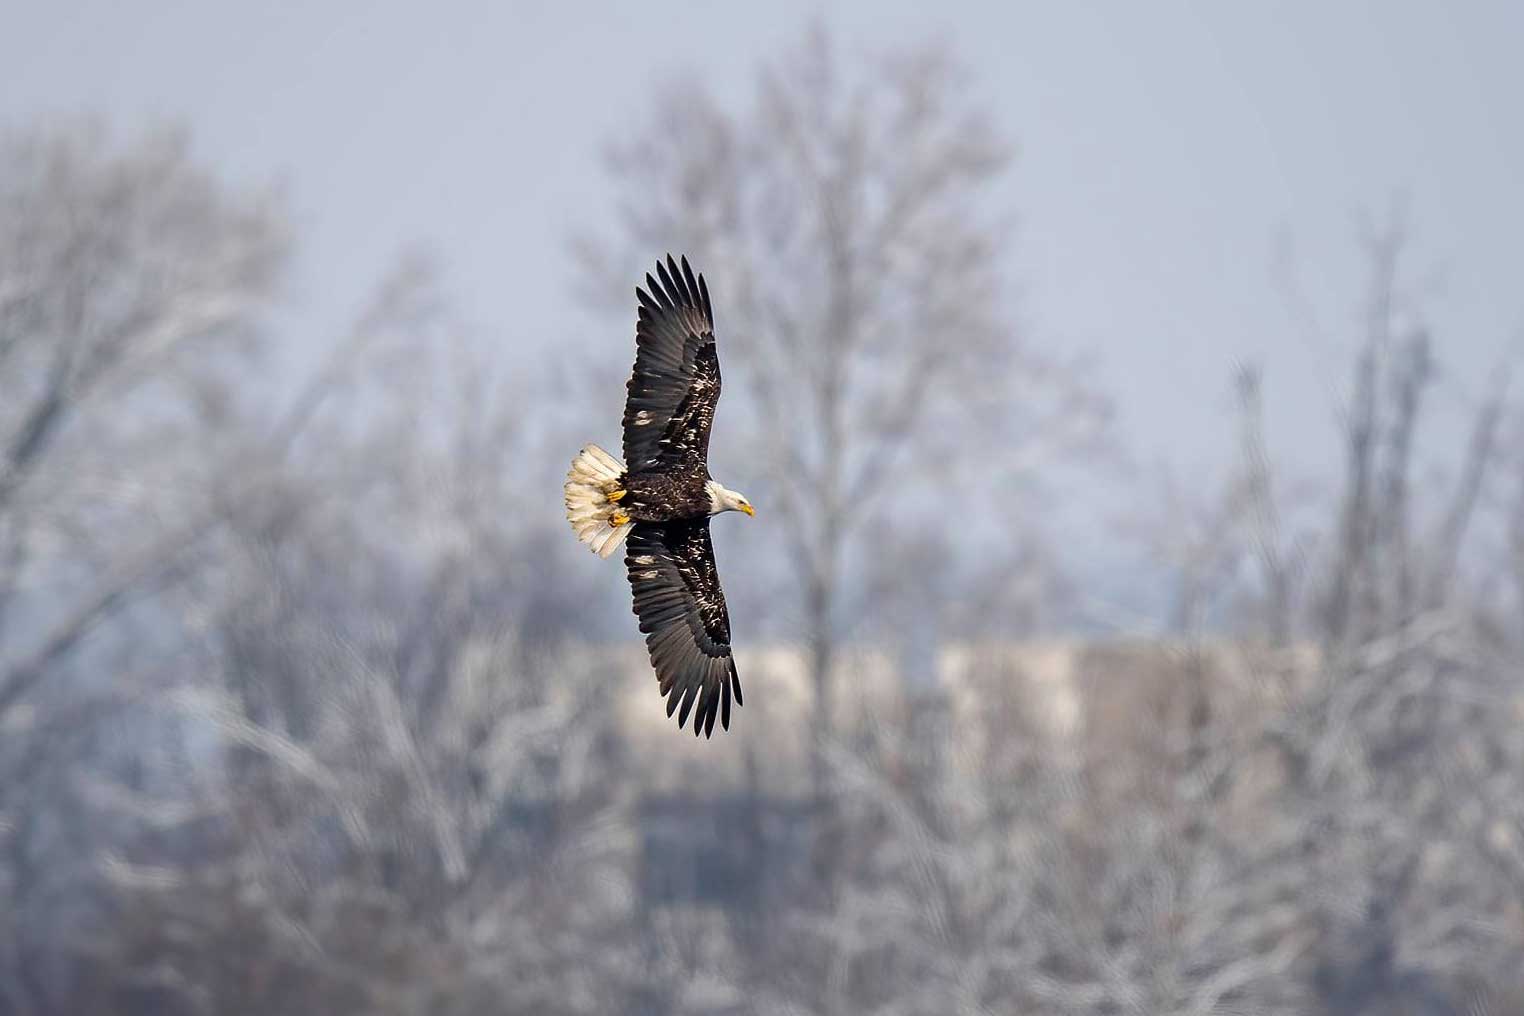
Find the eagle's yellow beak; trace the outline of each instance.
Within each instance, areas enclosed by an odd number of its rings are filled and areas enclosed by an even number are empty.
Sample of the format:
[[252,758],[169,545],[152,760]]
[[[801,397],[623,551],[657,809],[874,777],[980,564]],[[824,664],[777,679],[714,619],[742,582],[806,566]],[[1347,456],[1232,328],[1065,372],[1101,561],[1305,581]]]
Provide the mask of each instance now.
[[754,517],[756,513],[753,506],[748,503],[740,506],[740,510],[744,512],[749,516]]

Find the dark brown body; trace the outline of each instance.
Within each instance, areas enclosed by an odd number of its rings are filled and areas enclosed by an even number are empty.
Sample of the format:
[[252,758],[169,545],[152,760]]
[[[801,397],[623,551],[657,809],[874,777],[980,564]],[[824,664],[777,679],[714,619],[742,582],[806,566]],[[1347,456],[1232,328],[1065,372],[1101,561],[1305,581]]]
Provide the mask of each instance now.
[[663,469],[627,472],[620,483],[627,493],[620,503],[620,508],[636,522],[665,522],[674,520],[704,518],[710,514],[710,499],[706,486],[710,477],[704,464],[681,465]]

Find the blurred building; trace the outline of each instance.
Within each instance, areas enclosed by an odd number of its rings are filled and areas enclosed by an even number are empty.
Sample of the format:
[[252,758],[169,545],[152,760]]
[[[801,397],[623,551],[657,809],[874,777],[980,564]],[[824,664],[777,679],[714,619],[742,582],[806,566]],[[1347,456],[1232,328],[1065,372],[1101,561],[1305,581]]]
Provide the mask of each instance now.
[[[1290,692],[1317,669],[1313,646],[1282,650],[1257,649],[1234,642],[1090,641],[1068,640],[953,644],[936,653],[934,682],[907,682],[892,654],[873,650],[845,653],[833,683],[832,728],[844,736],[911,736],[927,713],[944,713],[948,764],[965,767],[981,766],[1013,736],[1041,740],[1057,762],[1080,755],[1072,750],[1081,740],[1116,745],[1119,752],[1140,750],[1157,741],[1160,728],[1185,730],[1208,721],[1282,706]],[[651,794],[710,788],[717,797],[743,789],[784,799],[808,796],[810,715],[817,706],[804,651],[780,646],[738,653],[746,704],[734,716],[731,730],[707,740],[677,730],[656,687],[642,648],[634,646],[613,653],[608,663],[633,676],[622,684],[617,703],[617,728],[632,757],[641,759],[641,783]]]
[[[1189,753],[1193,730],[1252,720],[1262,710],[1283,708],[1288,694],[1316,670],[1313,649],[1257,650],[1238,643],[1051,640],[954,644],[934,655],[935,680],[907,680],[892,654],[871,650],[847,653],[833,682],[832,729],[854,749],[853,756],[940,770],[948,779],[1011,781],[1032,765],[1084,770],[1092,804],[1150,791],[1143,783],[1173,770],[1167,759],[1148,760],[1149,752]],[[774,646],[739,654],[746,705],[733,718],[732,729],[707,741],[675,728],[639,645],[613,651],[604,664],[630,676],[616,695],[615,736],[632,769],[639,892],[643,905],[735,906],[807,880],[818,827],[812,824],[810,735],[815,696],[803,650]],[[1234,803],[1249,822],[1259,799],[1280,785],[1276,760],[1253,766]]]

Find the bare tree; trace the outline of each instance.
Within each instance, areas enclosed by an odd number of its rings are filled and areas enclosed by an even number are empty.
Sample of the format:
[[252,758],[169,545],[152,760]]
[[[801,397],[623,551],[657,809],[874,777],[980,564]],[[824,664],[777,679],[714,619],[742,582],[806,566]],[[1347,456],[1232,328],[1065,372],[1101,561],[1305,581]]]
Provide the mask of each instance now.
[[[0,378],[6,386],[0,409],[0,624],[12,614],[40,554],[61,545],[93,575],[53,621],[28,625],[42,638],[8,638],[10,669],[0,671],[0,706],[13,705],[36,666],[23,665],[39,652],[51,658],[66,652],[85,629],[118,604],[128,577],[154,568],[130,560],[136,550],[116,528],[106,568],[89,561],[108,506],[121,518],[139,507],[151,481],[187,484],[187,470],[207,466],[189,453],[230,409],[226,388],[229,342],[250,338],[283,264],[286,235],[276,207],[268,196],[230,194],[191,162],[184,139],[168,133],[119,152],[99,129],[88,127],[10,136],[0,154]],[[125,442],[166,440],[179,440],[186,454],[158,457],[156,475],[144,475],[142,462],[123,453]],[[157,413],[142,412],[156,400],[168,400]]]
[[[219,554],[184,585],[184,610],[202,617],[194,651],[205,679],[178,688],[165,704],[207,756],[189,781],[167,781],[162,796],[119,794],[143,813],[164,812],[179,800],[177,836],[189,849],[169,860],[149,841],[107,865],[124,918],[104,948],[118,959],[113,989],[146,991],[162,1011],[265,1011],[290,1006],[393,1012],[477,1012],[487,1007],[553,1012],[595,1010],[586,998],[632,977],[636,935],[614,936],[628,916],[626,813],[620,785],[603,777],[620,767],[608,709],[609,669],[559,631],[596,599],[559,585],[542,549],[561,546],[558,518],[531,514],[532,495],[517,486],[526,455],[514,399],[467,347],[430,271],[413,263],[390,278],[357,327],[364,353],[345,360],[342,381],[307,411],[304,433],[262,466],[261,509],[230,515]],[[585,961],[596,939],[600,963]]]
[[[1435,377],[1429,335],[1403,275],[1406,234],[1401,217],[1393,216],[1382,225],[1368,228],[1367,246],[1372,267],[1366,334],[1360,348],[1345,433],[1345,475],[1340,525],[1328,567],[1327,597],[1321,613],[1329,640],[1350,645],[1394,631],[1411,622],[1419,612],[1441,608],[1451,594],[1462,548],[1494,463],[1497,432],[1504,415],[1507,370],[1499,371],[1495,385],[1476,411],[1474,427],[1447,505],[1416,504],[1413,492],[1414,435],[1421,424],[1424,397]],[[1433,520],[1416,514],[1426,508]],[[1433,531],[1414,534],[1420,525]]]
[[91,123],[13,133],[0,140],[0,731],[0,912],[0,975],[14,1012],[33,1012],[61,974],[45,950],[69,938],[92,885],[91,850],[120,831],[82,793],[88,762],[104,767],[121,762],[126,735],[103,721],[127,713],[162,682],[163,619],[151,597],[188,561],[205,527],[188,528],[223,468],[218,458],[237,408],[229,384],[246,356],[285,259],[285,223],[272,196],[228,190],[193,162],[184,139],[168,132],[120,146]]

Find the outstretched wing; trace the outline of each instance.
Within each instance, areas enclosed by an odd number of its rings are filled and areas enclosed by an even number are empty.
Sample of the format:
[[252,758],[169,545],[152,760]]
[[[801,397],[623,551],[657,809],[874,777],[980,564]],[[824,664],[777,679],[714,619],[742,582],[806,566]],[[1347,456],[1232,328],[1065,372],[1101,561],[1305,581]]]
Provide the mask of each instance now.
[[628,394],[623,424],[624,458],[630,471],[706,463],[710,429],[722,385],[714,342],[712,308],[703,275],[695,277],[685,256],[680,266],[668,255],[665,265],[657,263],[658,280],[646,274],[647,289],[636,288],[640,304],[637,328],[637,357],[627,386]]
[[709,530],[709,518],[635,525],[628,539],[626,563],[634,597],[634,606],[670,716],[677,710],[680,729],[694,709],[695,734],[711,736],[717,713],[723,728],[728,729],[732,697],[739,708],[742,700],[739,678],[731,651],[728,613],[718,577]]

